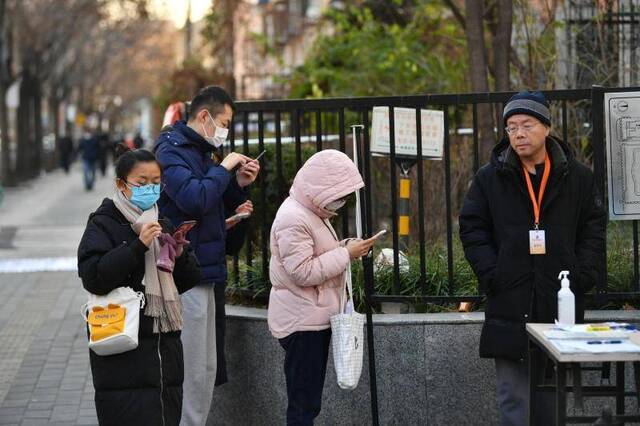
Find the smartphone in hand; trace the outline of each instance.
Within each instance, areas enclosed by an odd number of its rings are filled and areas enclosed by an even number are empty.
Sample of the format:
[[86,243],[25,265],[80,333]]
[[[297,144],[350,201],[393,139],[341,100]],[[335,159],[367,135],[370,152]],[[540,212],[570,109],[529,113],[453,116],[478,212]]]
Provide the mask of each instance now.
[[226,219],[226,221],[231,221],[233,222],[242,220],[247,218],[251,216],[251,214],[247,212],[240,212],[242,213],[238,213]]
[[164,233],[166,233],[172,235],[175,229],[174,225],[172,223],[169,219],[165,218],[160,218],[159,217],[158,222],[161,226],[163,234]]
[[178,227],[174,233],[174,235],[177,234],[182,234],[184,237],[194,226],[198,223],[194,220],[189,220],[181,223]]

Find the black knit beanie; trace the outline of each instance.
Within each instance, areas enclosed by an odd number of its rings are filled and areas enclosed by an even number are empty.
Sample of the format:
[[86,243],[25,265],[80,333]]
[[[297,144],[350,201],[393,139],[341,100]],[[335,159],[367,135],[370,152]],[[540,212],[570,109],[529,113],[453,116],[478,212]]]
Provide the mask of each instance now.
[[509,117],[518,114],[524,114],[532,116],[536,118],[549,127],[551,125],[549,104],[544,95],[538,91],[533,92],[525,91],[521,91],[510,98],[503,111],[503,121],[505,126]]

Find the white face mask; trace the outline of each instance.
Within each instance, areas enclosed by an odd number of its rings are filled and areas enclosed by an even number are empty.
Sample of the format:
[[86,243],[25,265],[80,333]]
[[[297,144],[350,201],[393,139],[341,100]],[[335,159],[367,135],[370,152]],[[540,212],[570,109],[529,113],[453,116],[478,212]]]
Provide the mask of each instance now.
[[211,145],[217,148],[223,145],[227,138],[229,131],[229,129],[221,127],[218,127],[208,111],[207,113],[212,122],[215,129],[214,136],[209,136],[203,122],[202,127],[204,135],[203,138]]
[[340,200],[333,201],[325,205],[325,209],[329,210],[330,211],[336,211],[345,205],[346,201],[347,200],[342,199]]

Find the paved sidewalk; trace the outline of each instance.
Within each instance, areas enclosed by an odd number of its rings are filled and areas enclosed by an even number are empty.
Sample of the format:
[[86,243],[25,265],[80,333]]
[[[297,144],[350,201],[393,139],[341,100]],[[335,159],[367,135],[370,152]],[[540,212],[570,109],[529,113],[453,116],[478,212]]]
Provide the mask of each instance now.
[[[86,336],[80,309],[87,297],[75,270],[75,254],[89,213],[97,208],[103,198],[113,192],[113,173],[98,178],[94,192],[86,192],[83,187],[80,167],[77,163],[68,176],[60,170],[44,175],[17,188],[7,188],[0,210],[0,425],[38,425],[42,424],[73,425],[97,424]],[[2,273],[10,271],[34,271],[26,273]],[[67,272],[50,272],[56,270]]]
[[86,336],[79,308],[86,300],[86,295],[75,272],[47,272],[49,273],[0,274],[0,424],[31,425],[49,424],[80,425],[97,424]]

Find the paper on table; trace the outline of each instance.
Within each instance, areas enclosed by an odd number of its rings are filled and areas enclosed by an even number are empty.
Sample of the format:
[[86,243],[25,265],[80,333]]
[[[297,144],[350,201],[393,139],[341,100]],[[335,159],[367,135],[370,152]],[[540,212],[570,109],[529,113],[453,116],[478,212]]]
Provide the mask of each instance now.
[[629,325],[625,323],[612,323],[592,324],[581,324],[568,326],[564,326],[556,324],[553,328],[546,330],[544,334],[547,339],[624,339],[628,339],[636,330],[630,330],[622,328],[606,330],[604,331],[588,331],[588,327],[591,325],[606,325],[612,327],[623,327]]
[[621,343],[613,344],[588,344],[586,340],[550,340],[550,341],[560,353],[640,353],[640,346],[637,345],[627,340],[623,340]]

